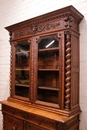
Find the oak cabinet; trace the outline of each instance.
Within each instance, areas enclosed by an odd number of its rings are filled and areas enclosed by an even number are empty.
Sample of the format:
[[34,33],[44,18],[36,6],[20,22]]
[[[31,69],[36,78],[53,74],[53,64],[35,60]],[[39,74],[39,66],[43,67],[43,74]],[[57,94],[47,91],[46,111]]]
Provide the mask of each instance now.
[[72,6],[67,7],[63,8],[38,17],[27,20],[10,26],[5,28],[9,31],[10,36],[11,54],[10,80],[10,95],[6,101],[1,101],[2,107],[2,111],[4,119],[3,124],[3,130],[14,130],[79,130],[79,116],[80,112],[79,101],[79,24],[83,17],[83,15],[79,12]]

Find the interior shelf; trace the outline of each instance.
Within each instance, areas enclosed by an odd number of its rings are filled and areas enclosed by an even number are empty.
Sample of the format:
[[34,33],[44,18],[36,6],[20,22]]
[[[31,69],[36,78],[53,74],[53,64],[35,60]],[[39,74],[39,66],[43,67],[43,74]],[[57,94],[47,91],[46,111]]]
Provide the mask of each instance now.
[[44,86],[38,86],[39,89],[52,90],[58,91],[59,89],[57,87],[51,86],[52,87]]
[[31,69],[29,68],[17,68],[14,70],[20,70],[18,71],[22,70],[29,71]]
[[54,51],[59,50],[59,47],[54,47],[56,48],[52,48],[42,49],[37,50],[40,52],[47,51]]
[[59,69],[37,69],[40,71],[59,71]]
[[25,84],[14,84],[17,86],[25,87],[29,87],[29,85]]

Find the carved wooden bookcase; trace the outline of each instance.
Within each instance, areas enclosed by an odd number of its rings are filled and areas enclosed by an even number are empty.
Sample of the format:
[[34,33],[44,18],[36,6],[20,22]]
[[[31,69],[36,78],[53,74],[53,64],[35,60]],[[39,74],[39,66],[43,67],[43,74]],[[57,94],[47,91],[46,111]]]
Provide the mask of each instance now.
[[79,24],[83,17],[83,15],[72,6],[67,7],[63,8],[38,17],[27,20],[11,26],[5,28],[9,31],[10,38],[11,52],[10,82],[10,95],[6,101],[1,101],[2,106],[3,120],[3,130],[79,130],[79,116],[80,112],[79,101]]

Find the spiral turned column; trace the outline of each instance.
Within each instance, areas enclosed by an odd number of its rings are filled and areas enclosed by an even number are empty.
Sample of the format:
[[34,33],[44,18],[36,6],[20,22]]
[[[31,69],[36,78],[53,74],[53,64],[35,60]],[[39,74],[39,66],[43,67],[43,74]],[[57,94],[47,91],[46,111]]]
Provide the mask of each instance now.
[[71,94],[70,96],[71,86],[71,45],[70,38],[71,36],[69,32],[67,33],[66,34],[66,57],[65,55],[66,59],[65,65],[66,63],[65,70],[66,70],[65,73],[66,78],[65,79],[65,110],[69,110],[70,108],[70,98]]
[[12,90],[12,47],[11,45],[10,56],[10,96],[12,96],[12,92],[11,94]]
[[12,32],[9,32],[10,39],[9,40],[11,46],[10,51],[10,74],[9,81],[10,87],[9,94],[11,98],[12,94]]

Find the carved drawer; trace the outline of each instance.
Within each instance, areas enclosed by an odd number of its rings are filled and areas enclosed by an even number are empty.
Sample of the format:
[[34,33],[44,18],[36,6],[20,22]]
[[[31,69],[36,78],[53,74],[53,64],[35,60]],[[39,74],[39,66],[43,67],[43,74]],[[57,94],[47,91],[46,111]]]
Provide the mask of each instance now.
[[27,123],[26,128],[26,130],[47,130],[49,129],[42,128],[39,126],[34,125],[29,123]]

